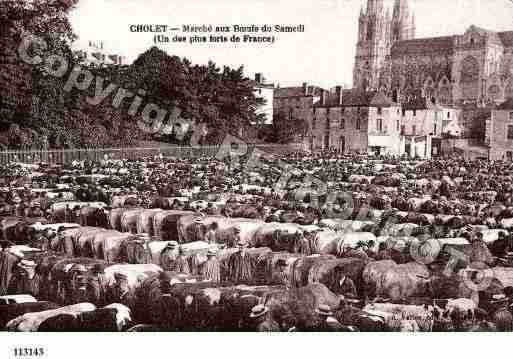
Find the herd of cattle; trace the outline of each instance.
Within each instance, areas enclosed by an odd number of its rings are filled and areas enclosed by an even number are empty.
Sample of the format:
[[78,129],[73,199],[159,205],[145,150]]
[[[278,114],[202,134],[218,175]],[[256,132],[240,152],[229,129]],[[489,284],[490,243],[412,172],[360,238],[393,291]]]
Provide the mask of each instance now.
[[[281,331],[324,330],[326,317],[338,322],[342,331],[513,331],[513,267],[513,244],[509,235],[513,224],[513,171],[507,163],[473,162],[458,159],[423,161],[346,156],[326,153],[314,156],[292,154],[278,158],[269,156],[256,168],[245,170],[243,163],[212,159],[153,159],[76,164],[62,167],[15,165],[2,169],[5,187],[0,193],[1,205],[2,250],[0,260],[0,327],[10,331],[176,331],[244,331],[259,330],[252,314],[258,305],[265,309],[265,320]],[[243,251],[251,272],[242,280],[232,272],[232,259]],[[167,257],[170,246],[186,260],[187,270],[169,270]],[[205,276],[204,267],[211,256],[220,264],[217,279]],[[341,287],[346,277],[354,283],[356,293],[345,292]],[[284,159],[292,166],[284,170],[278,165]]]

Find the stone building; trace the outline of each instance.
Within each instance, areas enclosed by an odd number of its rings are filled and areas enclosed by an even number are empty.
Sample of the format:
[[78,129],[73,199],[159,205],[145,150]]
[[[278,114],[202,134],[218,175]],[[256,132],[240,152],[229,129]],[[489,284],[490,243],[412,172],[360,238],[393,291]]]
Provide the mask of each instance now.
[[313,149],[336,149],[342,152],[357,152],[364,153],[371,152],[381,154],[393,154],[397,155],[401,153],[400,122],[400,107],[394,103],[385,95],[379,92],[362,92],[355,90],[344,90],[339,86],[332,92],[322,91],[319,101],[313,105],[309,117],[310,130],[308,140],[308,146]]
[[489,158],[492,160],[504,160],[513,161],[513,98],[511,98],[491,111],[491,117],[486,123],[486,141],[489,147]]
[[408,0],[395,0],[392,18],[383,5],[383,0],[368,0],[366,12],[361,11],[359,22],[359,29],[353,80],[354,87],[373,90],[380,89],[386,92],[393,101],[401,103],[408,102],[411,96],[420,90],[427,99],[442,105],[451,105],[472,104],[476,106],[501,102],[513,95],[513,31],[496,32],[472,26],[463,34],[441,37],[415,39],[415,17],[408,9]]

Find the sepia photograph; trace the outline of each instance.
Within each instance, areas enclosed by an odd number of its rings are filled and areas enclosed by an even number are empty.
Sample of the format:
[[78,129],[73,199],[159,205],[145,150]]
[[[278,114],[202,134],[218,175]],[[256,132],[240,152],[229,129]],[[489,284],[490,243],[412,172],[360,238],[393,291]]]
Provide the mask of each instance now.
[[[255,333],[251,343],[263,332],[283,332],[283,341],[302,332],[347,332],[339,339],[358,338],[362,333],[426,333],[513,332],[513,1],[507,0],[192,0],[181,3],[159,0],[0,0],[0,332],[79,333],[166,332],[171,341],[184,333],[223,332]],[[14,333],[3,333],[8,358],[30,357],[53,358],[47,346],[14,344]],[[145,334],[131,335],[134,343]],[[225,336],[238,342],[234,333]]]

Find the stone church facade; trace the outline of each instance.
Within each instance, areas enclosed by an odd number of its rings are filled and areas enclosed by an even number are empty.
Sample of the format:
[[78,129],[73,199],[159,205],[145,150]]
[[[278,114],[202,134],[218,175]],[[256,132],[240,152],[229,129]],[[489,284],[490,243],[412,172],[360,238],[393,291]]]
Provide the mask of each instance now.
[[383,0],[368,0],[366,10],[360,12],[358,39],[353,78],[354,87],[364,91],[381,90],[388,94],[393,101],[400,103],[408,102],[419,93],[434,103],[450,106],[473,104],[479,106],[498,104],[513,96],[513,31],[496,32],[472,26],[462,35],[415,39],[416,28],[414,15],[409,9],[407,0],[395,0],[392,16],[384,7]]

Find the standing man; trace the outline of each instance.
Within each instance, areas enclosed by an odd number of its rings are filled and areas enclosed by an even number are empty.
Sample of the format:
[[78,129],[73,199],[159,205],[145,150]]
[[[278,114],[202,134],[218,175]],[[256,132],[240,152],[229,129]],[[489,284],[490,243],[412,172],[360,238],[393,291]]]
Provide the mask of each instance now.
[[214,283],[218,283],[221,281],[220,264],[216,256],[216,251],[212,248],[210,248],[207,253],[207,261],[203,264],[202,273],[204,279],[210,281]]
[[190,270],[188,260],[183,247],[179,246],[178,252],[178,256],[176,259],[176,267],[175,271],[179,273],[188,274],[190,274]]
[[253,278],[253,272],[252,268],[251,259],[247,253],[247,244],[244,242],[239,240],[237,244],[238,248],[238,251],[230,256],[228,263],[229,280],[237,284],[242,283],[246,283],[250,282]]
[[479,262],[484,263],[489,266],[493,265],[494,260],[487,246],[483,239],[483,232],[477,232],[474,238],[471,242],[472,247],[472,251],[471,255],[469,259],[470,263],[474,263]]
[[113,288],[111,299],[111,303],[119,303],[127,306],[132,310],[136,308],[136,300],[135,296],[130,289],[128,283],[128,279],[126,275],[122,273],[117,272],[114,276],[116,282]]
[[178,244],[176,241],[172,241],[162,250],[161,255],[161,267],[162,267],[164,271],[175,271],[176,269],[176,260],[179,254],[177,248]]
[[6,247],[1,249],[0,256],[0,295],[5,295],[7,294],[11,279],[13,275],[13,270],[18,263],[23,259],[23,253],[16,251],[11,251]]
[[106,291],[108,287],[107,279],[105,277],[105,265],[100,263],[94,265],[91,271],[93,275],[90,282],[89,286],[91,287],[89,293],[91,303],[98,303],[98,306],[103,306],[108,304],[107,301],[108,300]]
[[283,259],[278,259],[276,263],[276,269],[273,274],[272,277],[270,285],[280,285],[287,286],[289,282],[288,279],[287,272],[286,274],[287,265],[286,261]]
[[229,243],[230,248],[231,247],[233,247],[236,245],[237,245],[242,242],[240,238],[240,233],[241,231],[239,227],[237,226],[236,225],[233,229],[233,235],[231,243]]
[[332,289],[332,292],[338,295],[353,299],[357,298],[357,293],[355,285],[352,279],[343,272],[341,268],[336,268],[335,275],[338,279]]
[[210,225],[208,230],[205,236],[205,241],[212,245],[216,244],[216,232],[218,228],[218,223],[216,222],[212,222]]

